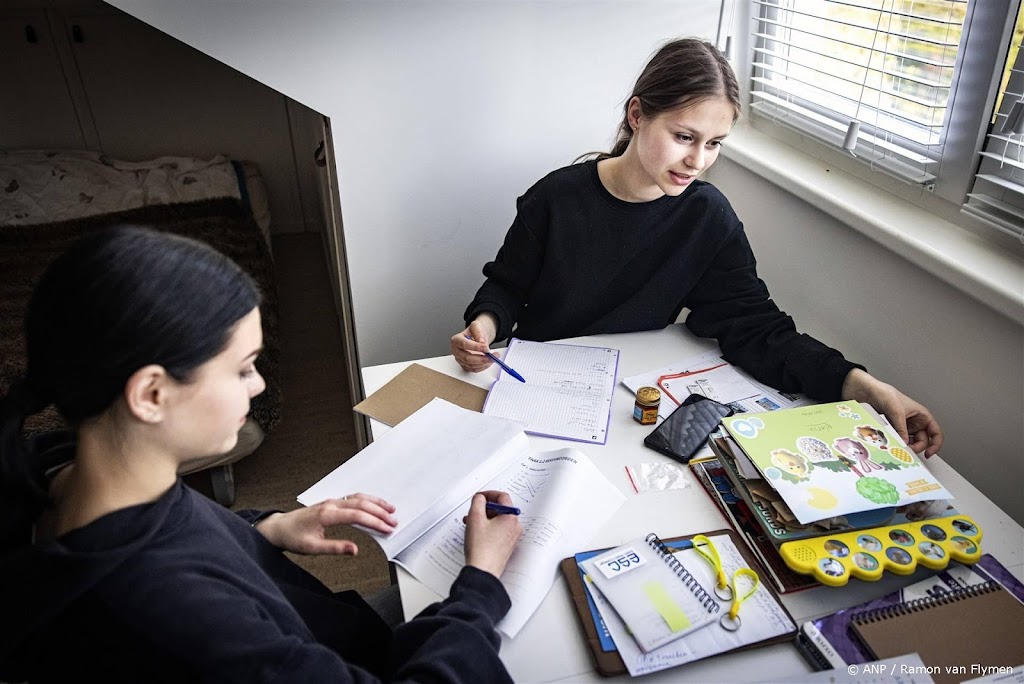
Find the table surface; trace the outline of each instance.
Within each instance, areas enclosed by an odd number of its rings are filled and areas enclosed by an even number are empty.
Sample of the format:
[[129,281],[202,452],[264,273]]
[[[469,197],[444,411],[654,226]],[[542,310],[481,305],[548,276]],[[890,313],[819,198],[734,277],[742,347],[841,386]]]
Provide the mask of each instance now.
[[[649,428],[632,420],[634,396],[620,379],[659,368],[715,348],[714,342],[693,337],[681,324],[658,331],[573,338],[563,342],[616,348],[621,351],[607,444],[594,445],[529,435],[531,448],[541,452],[570,445],[585,452],[610,481],[620,488],[627,500],[613,518],[582,550],[612,546],[654,532],[663,538],[725,528],[729,524],[689,471],[685,488],[636,494],[628,481],[624,466],[668,460],[641,444]],[[516,682],[604,682],[629,680],[628,674],[618,678],[606,678],[595,671],[565,580],[560,575],[539,609],[515,639],[502,638],[501,656]],[[645,676],[644,682],[751,682],[812,671],[792,643],[785,643],[715,657]],[[929,468],[954,496],[956,507],[976,520],[983,530],[982,550],[993,555],[1018,578],[1024,578],[1024,529],[957,473],[938,455],[926,461]],[[841,588],[820,587],[780,596],[797,623],[870,600],[931,575],[931,571],[920,569],[913,575],[902,577],[888,573],[876,582],[853,581]],[[451,355],[363,368],[362,373],[366,395],[371,394],[413,362],[486,388],[497,378],[497,365],[477,375],[461,370]],[[398,566],[397,571],[405,616],[410,617],[440,597]],[[377,421],[371,421],[372,435],[377,438],[390,428]]]

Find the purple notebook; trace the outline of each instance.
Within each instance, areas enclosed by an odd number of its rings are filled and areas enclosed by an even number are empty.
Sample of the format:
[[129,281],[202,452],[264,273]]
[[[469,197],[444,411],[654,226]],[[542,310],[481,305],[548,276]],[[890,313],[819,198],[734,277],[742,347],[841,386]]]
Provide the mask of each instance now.
[[521,382],[502,369],[488,393],[481,413],[526,423],[525,433],[595,444],[606,444],[617,375],[619,350],[604,347],[528,341],[512,338],[504,355],[504,362],[520,374]]
[[964,590],[973,585],[994,581],[1001,585],[1019,601],[1024,602],[1024,585],[990,554],[983,554],[975,565],[952,563],[945,569],[926,579],[889,594],[881,598],[804,623],[798,635],[797,644],[804,656],[818,669],[842,668],[846,665],[870,662],[875,660],[850,630],[851,621],[855,614],[874,609],[901,604],[928,597],[935,597]]

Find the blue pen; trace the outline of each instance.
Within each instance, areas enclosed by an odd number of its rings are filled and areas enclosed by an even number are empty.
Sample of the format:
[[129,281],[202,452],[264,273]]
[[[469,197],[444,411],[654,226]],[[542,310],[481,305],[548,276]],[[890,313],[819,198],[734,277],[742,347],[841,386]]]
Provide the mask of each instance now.
[[521,511],[518,507],[507,506],[492,502],[486,502],[486,510],[490,511],[496,514],[520,515]]
[[[485,352],[485,354],[499,365],[503,369],[514,378],[524,383],[526,382],[525,378],[505,363],[499,358],[491,352]],[[467,335],[466,338],[475,341]]]

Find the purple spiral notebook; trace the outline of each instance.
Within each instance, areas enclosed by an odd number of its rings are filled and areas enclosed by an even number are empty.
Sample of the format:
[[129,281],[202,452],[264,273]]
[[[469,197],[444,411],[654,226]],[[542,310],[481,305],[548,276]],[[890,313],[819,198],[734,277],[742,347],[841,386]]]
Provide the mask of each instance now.
[[482,413],[526,423],[526,433],[595,444],[606,444],[620,351],[612,348],[528,341],[513,338],[504,355],[504,362],[519,373],[526,381],[521,382],[502,370],[489,390]]
[[974,566],[952,563],[945,569],[928,578],[869,602],[843,610],[821,618],[804,623],[798,634],[796,645],[812,665],[819,669],[842,668],[846,665],[870,662],[875,659],[851,630],[852,619],[858,613],[901,604],[928,597],[935,597],[966,590],[970,587],[992,581],[998,583],[1019,601],[1024,602],[1024,584],[1015,577],[992,555],[984,554]]

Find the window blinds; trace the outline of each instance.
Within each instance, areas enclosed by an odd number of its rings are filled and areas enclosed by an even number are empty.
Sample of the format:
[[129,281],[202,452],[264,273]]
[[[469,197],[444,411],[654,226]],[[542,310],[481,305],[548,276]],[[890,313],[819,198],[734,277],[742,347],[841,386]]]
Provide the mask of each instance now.
[[1011,66],[1004,80],[994,108],[996,113],[980,154],[981,158],[973,189],[962,208],[963,212],[1024,240],[1024,139],[1024,50],[1020,49],[1024,30],[1024,7],[1022,7],[1016,30],[1011,40],[1008,61]]
[[756,113],[843,147],[870,165],[910,182],[928,185],[935,179],[934,166],[941,159],[948,108],[955,85],[967,0],[752,0],[758,9],[754,16],[751,105]]

